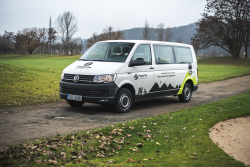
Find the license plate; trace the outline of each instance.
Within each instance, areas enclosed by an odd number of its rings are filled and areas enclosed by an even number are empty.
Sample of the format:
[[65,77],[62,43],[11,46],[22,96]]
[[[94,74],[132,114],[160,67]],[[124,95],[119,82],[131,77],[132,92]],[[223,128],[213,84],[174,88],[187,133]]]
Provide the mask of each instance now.
[[72,100],[78,101],[82,101],[82,96],[78,95],[67,94],[67,99]]

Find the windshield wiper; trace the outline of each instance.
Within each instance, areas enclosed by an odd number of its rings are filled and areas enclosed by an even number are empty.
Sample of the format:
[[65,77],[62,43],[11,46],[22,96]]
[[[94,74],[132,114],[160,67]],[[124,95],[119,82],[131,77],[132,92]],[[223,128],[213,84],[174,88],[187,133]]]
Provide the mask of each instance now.
[[100,60],[86,60],[89,61],[105,61],[107,60],[103,60],[99,59]]
[[179,64],[185,64],[189,62],[187,62],[179,62]]

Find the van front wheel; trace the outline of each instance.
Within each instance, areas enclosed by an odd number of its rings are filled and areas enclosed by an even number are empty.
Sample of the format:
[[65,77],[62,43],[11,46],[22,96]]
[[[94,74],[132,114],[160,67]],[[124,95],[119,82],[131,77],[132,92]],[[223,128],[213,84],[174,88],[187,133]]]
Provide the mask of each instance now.
[[180,101],[183,102],[189,102],[191,98],[192,94],[192,88],[190,84],[189,83],[185,83],[182,94],[180,95],[178,95]]
[[71,100],[67,100],[67,103],[72,107],[80,107],[85,103],[82,101],[77,101]]
[[129,111],[132,106],[133,100],[133,98],[131,92],[127,89],[125,88],[123,88],[118,92],[116,101],[115,106],[117,112],[121,113],[125,113]]

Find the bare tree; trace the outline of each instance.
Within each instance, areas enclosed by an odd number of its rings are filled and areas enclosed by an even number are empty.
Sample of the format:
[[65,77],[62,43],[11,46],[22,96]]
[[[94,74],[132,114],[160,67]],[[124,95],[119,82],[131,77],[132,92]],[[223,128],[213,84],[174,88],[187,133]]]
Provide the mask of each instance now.
[[165,33],[165,41],[169,42],[172,38],[173,34],[172,33],[172,29],[170,28],[166,28]]
[[87,40],[87,48],[91,47],[92,45],[99,41],[99,39],[97,33],[93,33],[92,37]]
[[244,29],[246,30],[246,34],[244,40],[245,55],[245,58],[248,58],[248,46],[250,46],[250,16],[245,22],[244,26],[245,24]]
[[183,43],[182,39],[180,37],[177,41],[177,43]]
[[100,41],[107,40],[115,40],[124,39],[124,33],[118,29],[117,31],[114,31],[114,28],[111,26],[106,27],[104,30],[103,28],[103,33],[99,35],[99,39]]
[[73,55],[75,50],[76,50],[77,46],[77,44],[76,39],[71,39],[70,44],[69,42],[69,47],[70,55]]
[[79,37],[77,38],[73,38],[69,44],[69,49],[71,53],[71,55],[76,54],[80,54],[83,50],[84,46],[83,48],[83,42],[81,38]]
[[0,37],[0,52],[3,52],[4,54],[9,53],[13,50],[14,42],[14,33],[12,32],[5,31],[3,35],[1,36]]
[[198,44],[196,41],[192,41],[189,43],[193,46],[196,56],[198,51],[199,50],[200,50],[199,42]]
[[15,41],[14,47],[15,49],[15,54],[18,50],[20,55],[22,52],[23,51],[25,51],[24,44],[25,46],[26,39],[24,33],[23,35],[21,31],[18,31],[14,37]]
[[157,27],[156,32],[158,37],[158,41],[164,41],[164,32],[165,34],[164,24],[163,23],[159,23]]
[[98,35],[95,33],[93,33],[92,37],[87,40],[87,46],[88,48],[92,46],[95,43],[99,41],[110,40],[114,40],[125,39],[124,37],[124,33],[118,29],[119,30],[115,31],[114,30],[112,26],[109,26],[104,29],[103,28],[103,33],[99,35]]
[[25,37],[25,47],[29,54],[32,54],[36,47],[40,45],[41,45],[42,41],[42,39],[45,35],[46,33],[46,29],[44,28],[38,28],[34,27],[36,28],[27,28],[23,29],[22,33]]
[[231,54],[233,58],[239,57],[240,51],[247,36],[249,36],[249,30],[246,25],[250,25],[250,20],[249,22],[250,14],[250,4],[249,0],[208,0],[203,14],[202,15],[203,17],[195,24],[198,26],[197,31],[193,38],[191,40],[195,43],[199,43],[198,45],[201,49],[205,49],[211,46],[218,46],[227,51]]
[[152,27],[151,29],[147,20],[146,20],[144,25],[143,36],[144,41],[145,40],[149,40],[153,39],[154,34],[154,30]]
[[69,52],[69,43],[70,43],[73,36],[78,30],[77,22],[78,24],[76,17],[72,14],[74,13],[67,11],[69,12],[64,12],[63,15],[58,16],[57,21],[56,19],[55,23],[57,27],[56,28],[59,33],[61,37],[62,42],[64,46],[65,54],[68,54]]

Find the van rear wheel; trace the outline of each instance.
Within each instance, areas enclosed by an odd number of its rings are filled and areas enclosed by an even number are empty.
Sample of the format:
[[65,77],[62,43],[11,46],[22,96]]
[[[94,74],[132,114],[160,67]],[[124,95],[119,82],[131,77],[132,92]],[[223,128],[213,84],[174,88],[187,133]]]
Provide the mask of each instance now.
[[132,107],[133,99],[131,92],[127,89],[125,88],[123,88],[118,92],[115,104],[116,111],[120,113],[124,113],[128,112],[131,108]]
[[190,84],[189,83],[185,83],[182,94],[180,95],[178,95],[180,101],[183,102],[189,102],[191,98],[192,94],[192,88]]
[[77,101],[71,100],[67,100],[67,103],[72,107],[80,107],[85,103],[82,101]]

